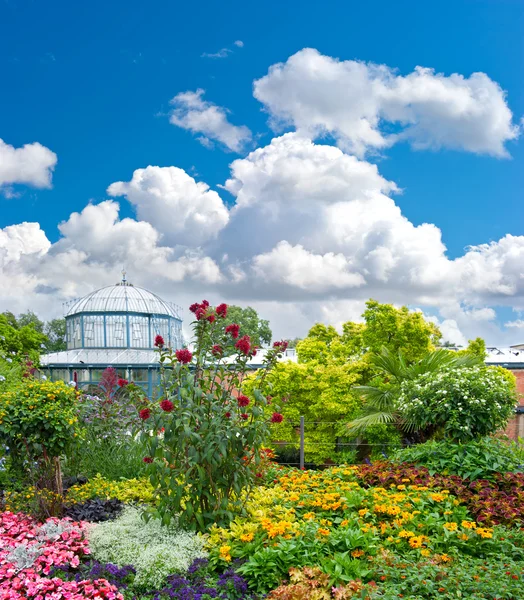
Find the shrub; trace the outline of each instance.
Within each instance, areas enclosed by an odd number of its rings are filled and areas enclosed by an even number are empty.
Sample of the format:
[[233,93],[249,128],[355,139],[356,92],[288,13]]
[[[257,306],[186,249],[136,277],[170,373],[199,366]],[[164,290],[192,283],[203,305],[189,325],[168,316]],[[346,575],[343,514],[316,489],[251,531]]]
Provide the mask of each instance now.
[[[206,300],[189,308],[197,316],[193,324],[195,339],[194,354],[187,349],[172,351],[164,347],[164,340],[157,335],[156,345],[160,348],[160,362],[163,367],[161,374],[163,399],[158,403],[151,404],[139,412],[143,422],[142,440],[144,444],[150,479],[158,494],[157,506],[149,513],[167,524],[178,515],[181,526],[204,531],[212,522],[226,523],[242,508],[243,500],[242,494],[254,485],[264,443],[268,436],[270,421],[280,422],[283,416],[275,411],[269,420],[264,412],[268,400],[255,387],[252,398],[237,394],[241,383],[249,368],[248,361],[257,353],[248,336],[242,336],[237,324],[223,325],[228,308],[224,303],[213,309]],[[277,342],[265,355],[263,368],[256,375],[261,383],[287,346],[287,342]]]
[[156,519],[145,523],[138,508],[126,507],[121,516],[114,520],[91,526],[88,532],[89,545],[94,558],[101,562],[110,562],[122,567],[132,564],[136,571],[134,586],[145,590],[158,589],[165,584],[167,576],[179,571],[186,571],[193,560],[205,556],[203,549],[203,540],[195,534],[170,527],[163,527]]
[[523,451],[517,444],[505,442],[495,438],[486,437],[476,440],[472,440],[462,443],[453,443],[448,440],[430,441],[405,448],[396,452],[392,458],[393,462],[404,462],[426,467],[431,475],[438,473],[445,475],[452,474],[469,480],[482,479],[493,479],[497,473],[524,471],[524,458]]
[[405,422],[415,429],[434,428],[436,436],[441,435],[457,441],[463,441],[492,434],[506,425],[515,408],[516,402],[515,378],[502,367],[467,367],[466,368],[425,373],[413,380],[404,381],[401,385],[401,392],[398,402],[398,408]]
[[[48,489],[58,494],[63,492],[60,462],[60,456],[69,453],[72,449],[77,432],[78,419],[76,414],[77,394],[76,390],[62,382],[39,381],[28,377],[0,394],[0,445],[9,446],[11,461],[24,468],[36,489]],[[54,504],[50,506],[42,501],[39,506],[43,515],[56,514]]]

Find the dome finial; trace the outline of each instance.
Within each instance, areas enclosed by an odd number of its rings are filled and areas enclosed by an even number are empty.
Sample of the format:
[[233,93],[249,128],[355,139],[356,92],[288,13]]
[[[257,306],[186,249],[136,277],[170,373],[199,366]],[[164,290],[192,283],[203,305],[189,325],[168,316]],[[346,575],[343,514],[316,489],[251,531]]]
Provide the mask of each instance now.
[[126,272],[125,268],[123,268],[121,272],[122,274],[122,285],[127,285]]

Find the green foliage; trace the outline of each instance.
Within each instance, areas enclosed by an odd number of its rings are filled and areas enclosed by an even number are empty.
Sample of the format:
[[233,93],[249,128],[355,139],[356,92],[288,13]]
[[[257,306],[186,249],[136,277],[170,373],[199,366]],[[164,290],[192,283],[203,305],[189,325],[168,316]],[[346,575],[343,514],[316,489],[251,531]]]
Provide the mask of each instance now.
[[472,600],[501,599],[514,600],[524,597],[524,572],[523,563],[509,555],[481,559],[466,555],[455,557],[449,562],[444,563],[433,560],[407,560],[398,558],[383,560],[376,574],[375,581],[384,581],[380,585],[366,588],[366,597],[370,600],[398,600],[398,598],[408,598],[412,600],[424,600],[429,599],[452,600],[463,599]]
[[487,354],[485,341],[482,338],[478,337],[476,339],[470,340],[466,349],[458,351],[458,355],[471,355],[476,356],[483,361],[485,360]]
[[[274,427],[272,434],[273,441],[287,441],[298,447],[298,435],[297,428],[301,416],[305,417],[306,424],[305,447],[306,461],[321,464],[328,460],[338,459],[336,452],[336,442],[338,437],[348,435],[344,423],[358,412],[361,403],[356,395],[350,389],[359,379],[358,367],[350,364],[322,364],[311,361],[306,363],[280,362],[267,378],[263,393],[270,395],[273,402],[281,402],[284,421]],[[242,388],[250,395],[254,384],[254,379],[248,378]]]
[[81,503],[91,499],[98,498],[105,500],[110,499],[117,499],[124,503],[137,503],[141,504],[154,502],[154,491],[148,480],[143,478],[137,479],[135,478],[117,481],[109,480],[98,474],[84,484],[78,484],[71,487],[67,490],[66,498],[67,504],[72,504]]
[[374,300],[369,300],[366,304],[366,309],[363,315],[366,325],[362,332],[363,345],[369,352],[380,353],[383,347],[396,355],[400,350],[408,363],[422,359],[425,355],[434,350],[436,345],[441,338],[441,334],[436,325],[425,320],[421,312],[411,311],[405,306],[399,309],[389,304],[381,304]]
[[0,443],[7,445],[13,454],[24,457],[27,461],[57,457],[66,453],[70,449],[77,431],[77,394],[76,390],[62,382],[41,381],[28,378],[16,384],[6,391],[0,393]]
[[180,571],[186,571],[193,560],[206,556],[203,550],[203,540],[199,535],[171,527],[162,527],[158,521],[143,522],[139,509],[128,506],[117,520],[100,523],[88,531],[89,544],[93,558],[104,563],[112,563],[121,567],[131,564],[137,569],[133,585],[135,589],[151,590],[160,589],[166,581],[167,576]]
[[64,463],[63,468],[66,475],[74,477],[80,476],[91,478],[99,474],[109,480],[129,479],[141,476],[145,471],[144,456],[142,444],[132,436],[117,439],[112,437],[100,438],[91,430],[81,430],[79,436],[79,444],[81,444],[81,451],[73,453]]
[[464,441],[492,434],[505,427],[516,406],[516,383],[513,375],[501,367],[482,367],[478,366],[459,369],[448,368],[440,371],[423,373],[414,379],[404,381],[401,385],[401,392],[396,406],[406,424],[415,429],[432,429],[436,436],[442,436],[458,441]]
[[245,376],[253,350],[247,337],[238,338],[230,331],[226,331],[223,305],[216,311],[206,304],[198,305],[198,319],[193,323],[195,338],[195,357],[186,349],[173,352],[165,348],[160,350],[160,357],[163,400],[158,404],[152,404],[140,414],[144,417],[141,439],[144,446],[151,482],[160,494],[159,504],[150,513],[167,524],[178,514],[181,526],[204,531],[209,524],[229,522],[234,513],[242,510],[244,491],[248,491],[254,484],[263,446],[269,436],[269,420],[265,413],[266,398],[258,389],[275,364],[280,354],[279,348],[272,348],[264,357],[264,368],[256,372],[252,398],[237,399],[236,395]]
[[524,449],[516,443],[489,437],[485,437],[461,443],[453,443],[446,439],[437,441],[433,440],[397,451],[391,459],[396,462],[404,462],[426,467],[431,475],[437,473],[445,475],[458,475],[463,478],[471,480],[480,479],[492,479],[495,474],[502,473],[524,471]]
[[249,306],[244,308],[230,304],[228,307],[227,315],[224,320],[225,326],[235,323],[239,325],[243,335],[248,335],[251,339],[252,344],[258,347],[270,344],[272,339],[272,333],[268,320],[261,319],[255,309]]
[[66,341],[66,323],[64,318],[56,318],[46,323],[44,327],[44,333],[48,339],[45,343],[45,348],[47,352],[57,352],[66,350],[67,346]]
[[426,354],[422,359],[410,364],[401,352],[395,354],[384,347],[380,353],[371,355],[369,361],[376,374],[375,385],[359,386],[355,389],[364,398],[363,415],[349,423],[349,429],[355,433],[360,433],[369,428],[378,425],[394,425],[402,429],[413,430],[413,425],[398,408],[398,400],[401,394],[403,383],[417,380],[420,376],[439,373],[446,369],[456,370],[482,364],[480,358],[468,354],[459,356],[456,352],[440,349]]
[[32,322],[22,326],[13,326],[11,317],[11,313],[5,314],[0,314],[0,353],[19,363],[29,359],[37,364],[41,350],[41,346],[45,341],[45,335],[37,330]]
[[524,450],[521,445],[507,439],[485,437],[460,443],[454,443],[448,440],[432,440],[425,443],[412,446],[399,451],[392,457],[393,461],[413,464],[426,467],[431,475],[438,473],[445,475],[458,475],[463,478],[472,480],[477,479],[493,479],[496,474],[524,471]]

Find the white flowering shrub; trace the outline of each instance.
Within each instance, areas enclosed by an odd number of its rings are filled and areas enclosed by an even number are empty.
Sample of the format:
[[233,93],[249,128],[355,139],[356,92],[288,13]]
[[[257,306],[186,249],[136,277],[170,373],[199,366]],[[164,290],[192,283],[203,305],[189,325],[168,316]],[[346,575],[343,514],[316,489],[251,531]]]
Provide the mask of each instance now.
[[182,571],[186,571],[195,558],[204,558],[207,554],[203,549],[204,541],[203,537],[195,533],[164,526],[157,520],[144,521],[138,508],[126,507],[122,513],[116,520],[104,522],[90,527],[88,531],[88,538],[92,556],[100,562],[116,564],[121,567],[132,564],[136,570],[134,585],[152,590],[161,588],[168,575]]
[[500,367],[490,367],[481,366],[426,373],[413,380],[403,382],[397,407],[405,422],[415,429],[422,430],[432,430],[436,436],[440,434],[456,441],[464,441],[491,434],[505,427],[517,404],[515,378],[510,372]]

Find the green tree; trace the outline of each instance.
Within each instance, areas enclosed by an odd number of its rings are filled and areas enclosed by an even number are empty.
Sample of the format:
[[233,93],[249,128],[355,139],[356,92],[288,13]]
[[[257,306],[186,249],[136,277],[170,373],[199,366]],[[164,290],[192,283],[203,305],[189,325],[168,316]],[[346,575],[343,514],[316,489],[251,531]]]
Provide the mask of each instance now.
[[38,316],[32,311],[27,311],[26,313],[22,313],[17,317],[18,328],[22,328],[26,326],[32,326],[37,332],[42,333],[44,332],[44,322],[40,320]]
[[67,346],[65,338],[66,334],[66,323],[64,318],[57,318],[45,323],[44,332],[47,338],[46,349],[49,352],[57,352],[66,350]]
[[227,316],[225,320],[226,325],[237,323],[240,327],[240,334],[250,336],[252,344],[259,347],[264,344],[269,345],[272,339],[272,333],[268,320],[261,319],[255,309],[249,306],[244,308],[233,305],[228,306]]
[[[291,424],[297,424],[300,416],[304,416],[307,424],[306,451],[308,459],[320,462],[336,457],[337,438],[348,436],[347,422],[356,419],[361,412],[363,401],[362,394],[355,391],[355,386],[379,383],[384,376],[372,361],[372,356],[385,346],[391,353],[401,351],[408,364],[420,359],[433,350],[440,337],[438,328],[424,319],[422,313],[409,311],[407,307],[400,308],[370,300],[366,304],[362,322],[349,321],[343,324],[341,334],[332,326],[318,323],[313,326],[306,337],[297,343],[298,364],[288,363],[279,364],[268,379],[270,389],[268,393],[287,400],[283,407],[284,425],[280,426],[280,435],[287,440],[296,440],[296,433]],[[381,441],[388,436],[396,437],[396,429],[381,426],[366,430],[366,437],[369,442]]]
[[458,352],[458,354],[463,355],[469,355],[478,357],[484,361],[487,355],[485,342],[482,338],[478,337],[473,340],[469,340],[467,348]]
[[44,335],[36,330],[33,324],[26,325],[16,328],[11,325],[9,317],[4,314],[0,314],[0,352],[20,360],[28,358],[37,364],[40,354],[42,345],[46,339]]
[[425,320],[423,313],[416,311],[411,311],[406,307],[397,308],[390,304],[381,304],[374,300],[369,300],[364,311],[365,327],[362,331],[363,344],[369,352],[380,353],[383,348],[387,348],[390,352],[397,353],[401,350],[405,361],[412,362],[422,359],[425,355],[434,350],[441,337],[441,333],[436,325]]

